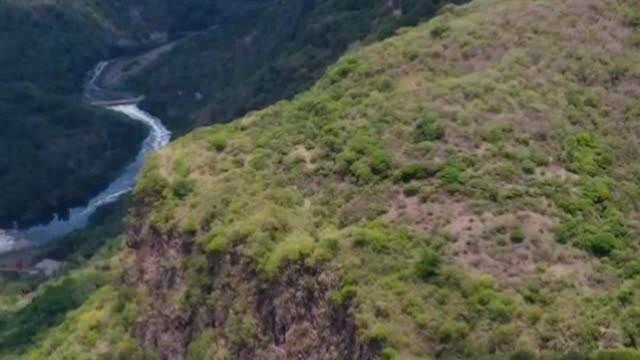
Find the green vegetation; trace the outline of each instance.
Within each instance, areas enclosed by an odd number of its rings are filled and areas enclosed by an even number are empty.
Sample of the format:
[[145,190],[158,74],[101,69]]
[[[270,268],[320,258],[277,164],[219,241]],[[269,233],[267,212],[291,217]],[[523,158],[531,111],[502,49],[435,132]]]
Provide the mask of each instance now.
[[[631,61],[639,52],[616,33],[626,26],[616,1],[523,2],[488,0],[461,7],[446,8],[438,18],[383,41],[350,52],[329,69],[309,91],[226,125],[199,129],[181,139],[149,163],[135,193],[138,201],[152,205],[140,236],[151,243],[161,233],[181,232],[194,247],[189,255],[185,293],[172,293],[186,309],[199,309],[216,300],[210,289],[215,280],[202,274],[224,255],[250,258],[259,279],[266,287],[295,269],[306,268],[340,279],[330,298],[336,306],[348,306],[361,336],[380,345],[382,358],[403,359],[438,358],[536,359],[527,350],[553,360],[556,353],[594,353],[592,357],[567,355],[566,359],[621,359],[637,357],[634,326],[640,299],[633,288],[638,284],[637,267],[628,262],[640,254],[634,235],[640,230],[633,218],[640,200],[636,166],[632,165],[640,150],[633,143],[638,129],[626,117],[636,100],[629,92],[627,78],[640,70]],[[257,320],[247,313],[220,326],[201,326],[188,349],[190,354],[208,353],[203,343],[211,339],[233,353],[235,344],[260,344]],[[619,19],[613,27],[582,19],[603,16]],[[619,40],[615,53],[601,53],[595,50]],[[237,300],[250,296],[244,288],[229,290]],[[564,38],[562,31],[576,26],[588,28]],[[198,312],[199,323],[208,323],[207,313]],[[187,192],[171,190],[191,182]],[[500,57],[493,57],[494,49],[503,49]],[[597,352],[604,345],[617,350]],[[226,331],[237,331],[244,341]]]
[[[171,348],[191,359],[252,357],[257,350],[288,346],[299,333],[297,347],[310,349],[326,329],[313,328],[326,317],[346,333],[340,344],[352,342],[384,359],[602,360],[638,359],[640,339],[640,246],[638,242],[640,197],[637,105],[640,45],[629,14],[638,9],[633,2],[612,0],[481,0],[462,7],[445,7],[437,18],[366,46],[355,47],[328,69],[309,90],[227,124],[196,129],[148,160],[135,189],[126,251],[116,239],[101,251],[91,231],[68,239],[76,266],[0,316],[0,342],[7,345],[6,355],[21,358],[153,358],[131,336],[157,350]],[[170,59],[161,60],[155,70],[198,61],[186,47],[215,35],[208,32],[181,45]],[[202,94],[208,105],[180,104],[201,110],[206,121],[235,89],[228,77],[228,91]],[[322,34],[347,20],[328,7],[336,22],[312,22]],[[275,80],[273,98],[256,100],[256,105],[280,99],[288,90]],[[284,326],[306,316],[313,318],[301,328]],[[39,325],[31,322],[36,311],[44,311],[46,321]],[[354,14],[365,3],[347,2],[347,13]],[[237,101],[259,98],[252,89]],[[324,14],[312,6],[308,16]],[[229,116],[240,109],[230,102]],[[202,46],[203,60],[211,48]],[[212,72],[236,74],[226,68]],[[271,88],[257,86],[259,95]]]

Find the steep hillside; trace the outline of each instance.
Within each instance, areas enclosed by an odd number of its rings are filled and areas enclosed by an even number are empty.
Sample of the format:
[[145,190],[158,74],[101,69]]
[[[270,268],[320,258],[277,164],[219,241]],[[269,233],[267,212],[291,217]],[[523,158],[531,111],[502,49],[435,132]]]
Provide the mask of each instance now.
[[[639,229],[640,171],[633,161],[638,158],[640,75],[640,6],[632,0],[477,0],[467,6],[446,6],[438,17],[384,40],[353,50],[330,67],[310,90],[227,124],[197,129],[149,160],[137,186],[123,248],[114,240],[105,252],[40,289],[31,302],[21,303],[0,319],[0,344],[14,344],[0,354],[6,358],[237,359],[531,359],[613,360],[640,358]],[[47,314],[47,326],[30,328],[32,316]]]
[[[186,3],[164,0],[106,1],[89,1],[59,0],[54,2],[1,0],[0,5],[0,50],[0,81],[4,82],[2,91],[8,98],[26,92],[36,93],[15,107],[0,103],[3,118],[0,122],[21,132],[20,146],[8,131],[0,135],[0,147],[29,149],[20,159],[10,158],[3,163],[0,184],[16,190],[11,194],[0,198],[0,228],[10,226],[15,222],[23,226],[46,221],[55,213],[63,214],[68,207],[79,205],[106,185],[135,152],[130,150],[140,142],[141,132],[123,122],[104,122],[87,107],[77,115],[89,121],[85,122],[66,113],[73,118],[61,125],[56,117],[47,114],[60,112],[39,103],[52,103],[46,99],[55,97],[66,106],[78,107],[83,76],[98,60],[141,52],[166,43],[160,60],[130,81],[139,92],[149,95],[149,107],[175,130],[186,130],[198,123],[226,120],[293,94],[307,86],[352,43],[361,39],[388,34],[399,26],[431,14],[443,1],[419,0],[362,2],[356,1],[297,0],[288,2],[255,0],[232,1],[199,0]],[[144,67],[145,61],[122,64],[125,72]],[[65,142],[48,141],[45,135],[63,133]],[[111,133],[116,139],[111,143],[104,135]],[[37,127],[29,118],[38,117]],[[121,88],[121,82],[115,81],[112,85]],[[36,175],[31,169],[42,169]],[[33,201],[44,196],[46,201]]]
[[481,0],[462,8],[447,7],[439,18],[385,41],[353,52],[339,60],[310,91],[226,125],[197,130],[150,160],[136,190],[136,202],[127,243],[131,248],[127,281],[147,294],[137,303],[142,312],[134,331],[136,338],[163,358],[425,358],[468,358],[526,350],[536,353],[592,352],[596,350],[637,346],[638,330],[638,171],[633,162],[638,156],[637,100],[640,90],[638,7],[634,2],[584,0],[508,1]]
[[308,87],[349,47],[358,47],[360,42],[368,42],[388,36],[400,26],[413,25],[418,21],[434,14],[441,5],[449,3],[463,3],[467,0],[377,0],[371,1],[347,0],[246,1],[219,3],[215,26],[186,39],[142,72],[133,76],[129,83],[149,96],[144,106],[163,118],[171,128],[178,131],[213,122],[224,122],[293,95]]
[[64,213],[70,205],[78,205],[97,192],[131,159],[144,135],[142,128],[114,115],[101,113],[81,104],[82,81],[85,73],[101,58],[107,55],[109,46],[108,31],[102,29],[90,18],[67,7],[61,7],[52,3],[0,1],[0,96],[0,145],[3,155],[0,161],[0,185],[4,191],[0,195],[0,229],[12,226],[15,222],[26,225],[48,220],[54,212]]

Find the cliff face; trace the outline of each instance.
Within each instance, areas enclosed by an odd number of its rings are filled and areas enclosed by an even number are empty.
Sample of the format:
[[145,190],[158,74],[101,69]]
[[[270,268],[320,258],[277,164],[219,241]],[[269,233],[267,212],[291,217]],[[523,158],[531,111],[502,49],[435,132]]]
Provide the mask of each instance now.
[[[196,255],[196,246],[190,236],[170,231],[164,234],[153,231],[144,232],[140,226],[132,225],[128,235],[128,246],[134,250],[127,267],[126,282],[142,289],[146,295],[139,306],[143,310],[134,327],[133,333],[138,342],[162,359],[286,359],[375,359],[379,349],[378,344],[362,339],[358,334],[354,318],[346,304],[335,304],[330,297],[339,287],[339,280],[334,272],[326,271],[320,266],[310,266],[301,261],[291,262],[275,279],[265,279],[257,272],[255,263],[247,253],[246,244],[238,244],[227,252],[205,257]],[[144,224],[147,220],[136,216],[132,218],[132,224]]]

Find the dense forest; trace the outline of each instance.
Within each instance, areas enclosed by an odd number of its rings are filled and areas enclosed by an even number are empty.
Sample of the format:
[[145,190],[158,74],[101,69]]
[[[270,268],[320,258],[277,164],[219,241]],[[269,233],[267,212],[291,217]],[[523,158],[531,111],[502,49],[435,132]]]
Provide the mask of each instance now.
[[84,106],[68,97],[46,94],[28,85],[2,85],[0,89],[0,117],[3,131],[0,140],[0,187],[0,227],[10,227],[15,222],[31,224],[50,219],[54,212],[64,216],[70,204],[81,204],[88,196],[98,193],[109,179],[115,177],[122,167],[132,159],[145,135],[143,128],[117,115]]
[[27,225],[49,220],[55,213],[63,214],[71,206],[80,204],[103,187],[131,159],[144,135],[143,129],[115,115],[107,114],[81,104],[82,83],[84,75],[98,59],[107,54],[103,35],[97,27],[53,5],[28,5],[2,1],[0,5],[0,108],[0,148],[4,156],[0,160],[0,181],[3,191],[0,195],[0,228],[16,224]]
[[70,207],[81,205],[103,188],[133,159],[144,136],[144,130],[138,125],[121,117],[81,104],[84,77],[98,61],[114,56],[155,46],[183,31],[197,29],[209,26],[215,12],[215,1],[190,1],[189,6],[171,1],[66,1],[50,2],[1,0],[0,5],[0,101],[0,149],[4,155],[0,160],[0,185],[4,190],[0,196],[0,229],[16,225],[25,226],[48,221],[56,214],[63,216]]

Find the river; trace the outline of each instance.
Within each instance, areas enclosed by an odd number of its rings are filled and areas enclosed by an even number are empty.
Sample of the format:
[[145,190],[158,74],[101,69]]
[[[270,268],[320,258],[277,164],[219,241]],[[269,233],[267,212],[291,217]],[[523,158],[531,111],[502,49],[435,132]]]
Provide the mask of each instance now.
[[[124,114],[132,120],[142,122],[149,130],[148,135],[142,144],[134,161],[126,167],[124,171],[101,192],[92,198],[85,206],[71,209],[67,218],[62,219],[57,217],[47,224],[35,226],[24,230],[0,230],[0,253],[36,246],[43,243],[57,239],[74,231],[87,226],[89,218],[99,207],[113,202],[132,190],[139,172],[146,156],[149,152],[156,151],[168,144],[172,135],[163,125],[159,119],[140,109],[136,103],[111,106],[105,106],[106,109]],[[121,92],[104,89],[100,87],[100,79],[110,63],[105,61],[100,63],[88,74],[84,89],[84,94],[88,101],[117,100],[125,100],[135,97]]]

